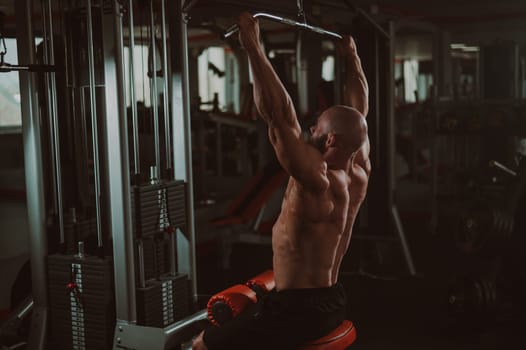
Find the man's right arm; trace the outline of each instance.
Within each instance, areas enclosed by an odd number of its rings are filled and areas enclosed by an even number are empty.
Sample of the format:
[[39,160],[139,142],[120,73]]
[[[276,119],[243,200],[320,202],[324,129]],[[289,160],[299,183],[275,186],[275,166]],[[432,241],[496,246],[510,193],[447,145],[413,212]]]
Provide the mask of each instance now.
[[338,49],[346,64],[346,74],[344,84],[344,90],[343,103],[358,110],[365,117],[367,116],[369,108],[368,101],[369,90],[367,80],[364,73],[354,40],[351,36],[344,36],[338,44]]
[[319,151],[305,142],[301,135],[301,130],[291,98],[267,58],[259,41],[259,24],[250,14],[245,12],[240,15],[238,23],[240,28],[239,39],[247,54],[252,72],[253,81],[254,101],[260,115],[268,125],[268,135],[277,157],[284,170],[306,188],[317,191],[326,189],[330,183],[327,177],[327,165]]

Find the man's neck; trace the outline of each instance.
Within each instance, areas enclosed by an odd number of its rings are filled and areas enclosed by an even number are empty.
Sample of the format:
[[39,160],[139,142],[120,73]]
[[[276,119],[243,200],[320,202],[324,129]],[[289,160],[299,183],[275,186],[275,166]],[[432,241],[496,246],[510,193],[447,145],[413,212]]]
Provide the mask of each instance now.
[[324,159],[327,163],[328,169],[333,170],[347,170],[349,166],[350,159],[347,157],[343,157],[341,153],[336,150],[332,151],[331,149],[324,154]]

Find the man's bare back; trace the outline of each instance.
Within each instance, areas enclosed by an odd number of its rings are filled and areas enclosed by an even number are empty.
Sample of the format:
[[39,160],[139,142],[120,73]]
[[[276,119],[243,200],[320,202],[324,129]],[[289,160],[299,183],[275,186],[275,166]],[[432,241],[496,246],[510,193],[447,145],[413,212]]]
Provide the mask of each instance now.
[[325,191],[311,191],[300,184],[295,178],[290,178],[283,201],[281,213],[273,229],[272,237],[273,257],[273,265],[277,290],[296,288],[316,288],[333,286],[337,281],[339,268],[343,257],[348,248],[352,232],[352,228],[359,208],[365,197],[370,169],[368,158],[368,142],[359,152],[352,161],[348,170],[334,170],[328,169],[327,174],[329,185]]

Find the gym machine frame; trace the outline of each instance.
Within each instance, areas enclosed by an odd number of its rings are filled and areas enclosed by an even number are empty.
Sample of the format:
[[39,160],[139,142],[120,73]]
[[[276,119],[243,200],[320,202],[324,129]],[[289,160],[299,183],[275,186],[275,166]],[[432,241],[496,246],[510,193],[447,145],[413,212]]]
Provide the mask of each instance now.
[[[114,349],[130,348],[139,349],[165,349],[180,344],[196,333],[189,326],[207,317],[204,310],[163,328],[145,327],[136,324],[137,318],[134,272],[132,268],[134,259],[133,239],[128,233],[132,232],[131,215],[131,203],[129,195],[130,183],[128,172],[126,110],[124,95],[124,72],[122,62],[122,17],[118,0],[113,2],[112,16],[106,15],[104,21],[113,22],[113,35],[106,34],[104,45],[104,55],[106,82],[106,127],[107,137],[119,135],[120,147],[107,148],[108,181],[115,266],[116,305],[116,325],[113,344]],[[182,9],[182,0],[168,2],[168,12],[174,15],[166,17],[165,2],[162,1],[162,14],[163,30],[167,18],[171,44],[177,54],[172,57],[172,73],[170,77],[172,115],[173,168],[175,178],[187,181],[187,238],[177,229],[178,270],[190,275],[192,300],[196,302],[195,255],[195,241],[192,184],[190,114],[189,93],[187,71],[187,37],[186,16]],[[160,155],[156,154],[156,163],[159,164]],[[163,60],[166,64],[166,54],[163,49]],[[168,103],[165,97],[165,114]],[[108,102],[118,100],[118,104]],[[170,266],[174,269],[174,261]],[[155,67],[152,73],[156,75]]]
[[[103,121],[104,139],[113,141],[111,147],[105,147],[101,153],[106,171],[103,175],[107,184],[110,232],[113,239],[113,251],[116,321],[113,343],[113,348],[163,349],[180,344],[196,333],[189,326],[207,317],[204,310],[163,328],[138,326],[135,289],[134,252],[130,189],[123,53],[123,30],[121,1],[109,0],[104,2],[103,24],[105,31],[103,51],[105,85],[103,103],[106,117]],[[2,69],[19,70],[20,82],[25,160],[26,174],[26,178],[34,304],[32,324],[28,345],[29,349],[45,349],[49,315],[45,263],[47,254],[43,173],[37,92],[38,88],[32,71],[53,71],[53,42],[45,43],[46,65],[36,65],[31,0],[24,0],[15,2],[17,25],[18,55],[27,58],[27,64],[18,66],[3,64]],[[182,0],[167,2],[172,16],[166,16],[165,2],[162,1],[163,39],[166,40],[166,22],[168,18],[171,44],[177,54],[172,57],[172,75],[165,80],[164,91],[171,87],[171,123],[182,127],[165,130],[171,137],[174,154],[166,153],[167,163],[173,162],[174,177],[187,183],[186,209],[187,219],[186,235],[176,229],[179,271],[187,273],[190,277],[191,300],[196,301],[195,258],[195,241],[192,186],[190,114],[188,78],[186,14],[182,10]],[[50,137],[55,148],[51,153],[54,158],[53,181],[55,195],[60,198],[60,155],[56,109],[56,88],[53,73],[46,78],[46,89],[49,93],[47,104],[51,122]],[[93,45],[91,14],[91,1],[87,0],[88,48],[91,114],[95,113]],[[94,140],[95,197],[100,197],[98,145]],[[54,212],[58,217],[60,240],[64,242],[62,210],[60,199],[54,198]],[[98,246],[102,246],[100,211],[100,203],[96,204]],[[46,31],[52,38],[51,0],[46,0],[45,5],[49,11]],[[163,55],[163,71],[167,72],[167,56],[164,44]],[[98,130],[96,118],[92,117],[92,130]],[[165,114],[170,104],[165,97]],[[175,268],[175,262],[171,262],[171,271]],[[166,126],[170,122],[165,118]],[[156,155],[157,164],[160,158]]]

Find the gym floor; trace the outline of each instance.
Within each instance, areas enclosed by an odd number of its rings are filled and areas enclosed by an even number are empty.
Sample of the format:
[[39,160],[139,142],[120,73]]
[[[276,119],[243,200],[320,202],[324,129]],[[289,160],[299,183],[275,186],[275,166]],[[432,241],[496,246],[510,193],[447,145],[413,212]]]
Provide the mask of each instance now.
[[[461,259],[446,235],[428,233],[429,213],[419,212],[408,207],[399,209],[418,274],[415,278],[407,274],[402,256],[394,244],[381,249],[383,258],[370,258],[374,251],[369,245],[360,241],[353,241],[349,252],[342,265],[340,281],[346,288],[348,299],[348,319],[353,321],[358,330],[358,338],[351,348],[359,350],[394,349],[417,350],[472,349],[508,349],[522,348],[522,332],[526,324],[526,320],[515,317],[501,317],[494,321],[478,318],[478,325],[468,322],[460,322],[452,316],[448,307],[448,284],[458,271]],[[209,254],[198,257],[198,289],[204,300],[211,295],[231,285],[245,280],[271,266],[271,250],[269,246],[238,244],[233,247],[230,270],[221,270],[217,255]],[[444,221],[438,232],[449,229]]]

